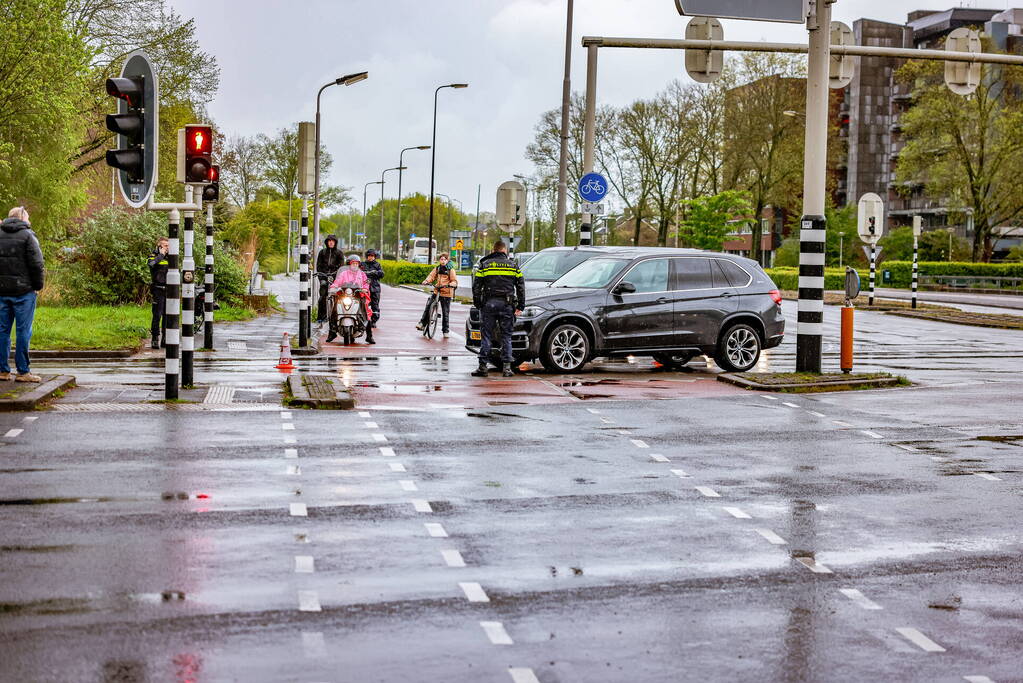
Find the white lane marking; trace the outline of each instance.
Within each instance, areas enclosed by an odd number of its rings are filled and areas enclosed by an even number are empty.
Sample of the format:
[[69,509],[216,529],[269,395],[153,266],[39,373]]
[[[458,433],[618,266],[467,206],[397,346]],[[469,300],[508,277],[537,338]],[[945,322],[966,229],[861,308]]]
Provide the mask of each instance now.
[[618,430],[618,434],[627,436],[632,434],[632,432],[627,430]]
[[299,609],[301,611],[312,612],[318,612],[322,611],[320,603],[316,591],[298,591]]
[[962,678],[967,681],[971,683],[994,683],[994,681],[987,676],[979,675],[967,675]]
[[399,482],[402,489],[406,491],[418,491],[418,488],[413,480],[402,480]]
[[459,582],[459,585],[463,591],[467,599],[471,602],[490,602],[489,598],[479,583],[475,582]]
[[771,530],[767,529],[756,529],[755,531],[770,543],[776,545],[781,545],[787,543],[783,538]]
[[1002,480],[998,477],[988,473],[973,473],[977,476],[984,479],[992,481],[1000,481]]
[[679,469],[672,469],[671,472],[675,475],[680,478],[690,478],[690,475],[683,470]]
[[425,523],[424,525],[430,536],[437,538],[444,538],[448,537],[448,535],[441,523]]
[[291,420],[292,416],[290,412],[286,411],[281,411],[280,413],[280,417],[285,420]]
[[860,430],[861,433],[872,438],[878,439],[882,439],[883,437],[882,435],[870,430]]
[[513,667],[508,669],[510,675],[512,679],[513,683],[539,683],[538,679],[531,668],[519,667]]
[[305,555],[300,555],[298,556],[294,556],[295,565],[294,570],[297,573],[314,573],[314,560],[313,556]]
[[286,444],[293,444],[297,443],[296,437],[291,434],[285,434],[283,437],[283,442]]
[[11,429],[7,432],[3,435],[8,438],[14,438],[20,435],[24,430],[19,428]]
[[371,435],[375,442],[387,442],[387,439],[385,435],[381,433],[375,433]]
[[790,402],[783,402],[783,405],[794,408],[800,408],[799,404],[795,404]]
[[421,499],[414,499],[411,501],[416,512],[432,512],[432,508],[427,500]]
[[657,462],[667,463],[671,461],[668,458],[661,454],[651,454],[651,459]]
[[387,457],[395,457],[395,452],[393,448],[387,447],[380,447],[380,451],[382,456]]
[[405,472],[406,470],[405,466],[400,463],[389,463],[391,471],[396,472]]
[[912,452],[916,452],[920,449],[915,448],[915,447],[903,444],[892,444],[897,447],[906,451]]
[[833,573],[831,569],[822,564],[816,562],[814,558],[806,557],[796,557],[794,559],[814,573],[829,574]]
[[295,430],[295,427],[293,423],[287,422],[285,422],[281,424],[281,426],[282,430],[289,431]]
[[301,516],[303,517],[308,516],[307,512],[307,508],[306,504],[302,503],[291,503],[289,506],[290,516]]
[[480,624],[486,633],[491,643],[497,645],[512,645],[513,642],[501,622],[493,621],[481,621]]
[[284,449],[284,457],[286,458],[293,459],[298,457],[297,449],[293,448]]
[[600,421],[605,424],[613,424],[614,420],[610,418],[606,417],[600,417]]
[[296,466],[288,466],[286,470],[286,475],[300,475],[301,471],[300,467]]
[[713,489],[708,487],[702,486],[697,486],[696,490],[706,497],[720,497],[720,494]]
[[919,647],[926,652],[946,652],[945,648],[942,647],[915,628],[909,627],[900,627],[895,630],[908,640]]
[[723,509],[735,518],[740,519],[751,519],[752,517],[741,509],[737,507],[724,507]]
[[39,416],[29,416],[22,419],[26,422],[33,422],[37,420]]
[[379,428],[378,424],[374,421],[365,421],[364,426],[368,429],[377,429]]
[[448,567],[465,567],[466,565],[463,558],[458,550],[452,549],[441,550],[442,556]]
[[361,411],[357,414],[362,418],[369,418],[371,417],[371,413],[367,411]]
[[762,398],[769,400],[779,400],[778,398],[773,396],[767,395],[761,395]]
[[630,439],[631,443],[638,448],[644,449],[649,447],[645,441],[637,439]]
[[326,651],[323,632],[302,632],[302,643],[304,652],[307,657],[322,657],[326,655]]
[[844,588],[839,590],[840,592],[862,608],[868,610],[879,610],[883,609],[880,605],[865,597],[862,592],[856,589]]
[[832,420],[833,423],[840,426],[847,427],[853,427],[850,423],[839,420]]
[[808,410],[807,412],[811,413],[810,414],[820,418],[822,418],[826,417],[825,414],[816,411]]
[[595,409],[589,408],[586,410],[592,414],[600,414],[601,411]]
[[933,461],[941,463],[942,462],[946,462],[946,458],[939,456],[932,456],[929,458]]

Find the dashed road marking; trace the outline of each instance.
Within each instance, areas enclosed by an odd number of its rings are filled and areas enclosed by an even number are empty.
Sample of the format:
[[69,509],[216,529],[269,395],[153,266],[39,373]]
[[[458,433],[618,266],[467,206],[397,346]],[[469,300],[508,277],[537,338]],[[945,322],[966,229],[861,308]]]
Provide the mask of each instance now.
[[23,418],[23,421],[28,422],[33,422],[37,420],[39,416],[29,416]]
[[816,411],[810,410],[807,411],[807,412],[817,417],[822,418],[826,418],[825,414]]
[[286,411],[281,411],[280,414],[281,419],[287,420],[291,420],[292,416],[290,412]]
[[790,402],[783,402],[783,405],[794,408],[800,408],[799,404],[795,404]]
[[301,470],[299,466],[288,466],[286,470],[286,475],[301,475]]
[[967,675],[962,677],[966,680],[971,683],[994,683],[994,681],[987,676],[979,675]]
[[298,457],[297,449],[293,448],[284,449],[284,457],[286,458],[293,459]]
[[651,454],[651,459],[657,462],[667,463],[671,461],[668,458],[661,454]]
[[414,499],[411,501],[416,512],[423,512],[430,513],[433,511],[428,501],[423,499]]
[[592,414],[600,414],[601,411],[595,409],[589,408],[586,410]]
[[463,558],[458,550],[452,549],[441,550],[442,556],[448,567],[454,567],[458,568],[465,567],[466,565]]
[[405,466],[400,463],[389,463],[391,471],[396,472],[405,472],[406,470]]
[[723,509],[735,518],[740,519],[751,519],[752,517],[741,509],[737,507],[724,507]]
[[437,538],[446,538],[448,535],[441,523],[425,523],[424,525],[430,536]]
[[860,430],[861,433],[872,438],[877,439],[882,439],[883,437],[882,435],[870,430]]
[[939,456],[930,456],[930,459],[935,462],[940,462],[938,463],[946,462],[946,458]]
[[779,400],[777,397],[768,395],[761,395],[762,398],[769,400]]
[[14,438],[20,435],[24,430],[19,428],[11,429],[6,432],[4,436],[8,438]]
[[839,420],[832,420],[833,423],[840,426],[845,427],[852,427],[852,424]]
[[323,632],[302,632],[302,643],[304,652],[307,657],[322,657],[326,655],[326,651]]
[[617,433],[621,435],[627,435],[625,436],[631,435],[632,432],[628,430],[618,430]]
[[418,491],[418,488],[413,480],[400,480],[400,485],[403,490],[408,491]]
[[388,440],[384,434],[380,433],[373,433],[372,436],[373,440],[377,442],[387,442]]
[[512,645],[513,642],[501,622],[491,621],[481,621],[480,624],[492,644],[499,645]]
[[978,477],[992,481],[1002,481],[999,477],[992,475],[993,474],[978,472],[980,473],[973,473]]
[[283,442],[286,444],[293,444],[297,443],[296,437],[291,434],[285,434],[283,437]]
[[694,488],[705,497],[720,497],[720,494],[713,489],[708,487],[703,486],[699,486]]
[[378,424],[374,421],[365,421],[364,426],[368,429],[377,429],[379,428]]
[[314,573],[314,560],[313,556],[305,555],[294,556],[295,567],[294,568],[295,573]]
[[770,543],[776,545],[782,545],[787,543],[784,538],[781,537],[770,529],[755,529],[756,532]]
[[607,417],[600,417],[600,421],[605,424],[613,424],[614,422],[615,421],[611,418]]
[[289,506],[290,516],[299,516],[303,517],[308,516],[306,504],[302,503],[291,503]]
[[490,602],[489,598],[479,583],[475,582],[460,582],[458,584],[463,591],[467,599],[471,602]]
[[287,422],[285,422],[281,424],[282,431],[283,430],[288,431],[295,430],[295,427],[293,423]]
[[690,478],[690,475],[683,470],[679,469],[672,469],[671,472],[676,476],[680,478]]
[[316,591],[298,591],[299,610],[307,612],[320,612],[322,609]]
[[367,411],[361,411],[357,414],[362,418],[369,418],[371,417],[371,413]]
[[896,442],[895,446],[906,451],[911,452],[917,452],[920,450],[915,447],[903,444],[897,444]]
[[513,683],[538,683],[540,682],[531,668],[517,667],[513,667],[508,669],[510,675],[512,679]]
[[909,627],[900,627],[895,630],[908,640],[919,647],[926,652],[946,652],[945,648],[939,645],[915,628]]
[[868,610],[879,610],[883,609],[880,605],[865,597],[862,592],[856,589],[844,588],[839,590],[840,592],[862,608]]
[[631,443],[638,448],[643,448],[641,449],[649,448],[648,444],[644,441],[639,439],[630,439]]
[[795,560],[799,563],[807,568],[814,573],[827,574],[833,573],[831,569],[822,564],[818,563],[814,558],[806,557],[796,557]]
[[395,453],[394,449],[389,447],[380,447],[380,452],[382,456],[387,457],[394,457]]

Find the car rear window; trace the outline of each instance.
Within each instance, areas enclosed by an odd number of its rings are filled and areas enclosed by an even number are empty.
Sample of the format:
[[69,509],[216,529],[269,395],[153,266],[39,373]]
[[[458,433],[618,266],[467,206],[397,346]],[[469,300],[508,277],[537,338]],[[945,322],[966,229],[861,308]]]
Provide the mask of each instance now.
[[527,280],[535,280],[552,281],[556,280],[580,263],[596,255],[595,252],[580,250],[557,251],[541,252],[532,257],[529,261],[521,265],[522,276]]
[[715,286],[710,267],[711,263],[709,259],[696,257],[675,258],[675,290],[687,290],[710,289]]
[[[723,274],[727,279],[727,285],[722,284],[717,286],[745,287],[750,283],[751,277],[749,273],[733,262],[721,259],[715,259],[714,263],[719,267]],[[715,276],[719,275],[716,271]]]

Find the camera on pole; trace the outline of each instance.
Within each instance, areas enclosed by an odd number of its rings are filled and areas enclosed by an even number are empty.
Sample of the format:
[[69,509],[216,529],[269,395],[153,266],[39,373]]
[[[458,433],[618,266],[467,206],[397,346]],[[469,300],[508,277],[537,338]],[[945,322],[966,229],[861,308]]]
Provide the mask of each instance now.
[[133,52],[126,60],[119,77],[106,79],[106,94],[118,99],[118,113],[106,116],[106,128],[116,134],[116,149],[106,151],[106,164],[119,171],[117,175],[123,197],[131,207],[140,208],[149,200],[156,182],[158,153],[158,115],[159,107],[157,77],[148,57],[142,52]]
[[207,179],[208,183],[203,189],[202,198],[203,202],[218,202],[220,197],[219,184],[219,176],[220,168],[218,164],[211,165],[209,175]]

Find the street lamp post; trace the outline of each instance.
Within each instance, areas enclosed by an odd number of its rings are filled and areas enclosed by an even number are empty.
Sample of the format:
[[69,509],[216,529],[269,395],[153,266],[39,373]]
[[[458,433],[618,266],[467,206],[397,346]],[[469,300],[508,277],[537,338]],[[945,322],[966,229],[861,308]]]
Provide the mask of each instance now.
[[326,88],[336,85],[342,85],[349,86],[368,78],[368,72],[358,72],[340,77],[322,86],[317,93],[316,103],[315,126],[314,175],[314,239],[313,244],[315,250],[319,244],[319,217],[320,213],[319,194],[320,147],[321,132],[320,123],[321,119],[320,112],[320,101],[322,93]]
[[433,235],[434,201],[435,162],[436,142],[436,134],[437,104],[439,91],[444,88],[455,88],[457,89],[469,87],[467,83],[455,83],[440,86],[435,89],[433,121],[433,126],[431,160],[430,203],[428,238],[428,263],[432,263],[433,253]]
[[380,215],[380,233],[379,244],[380,258],[383,258],[384,234],[384,191],[385,187],[384,182],[384,177],[387,172],[396,170],[400,172],[405,167],[392,167],[394,168],[385,169],[381,174],[381,201],[380,206],[381,210]]
[[374,184],[382,184],[382,181],[369,181],[364,186],[363,218],[362,221],[362,232],[364,239],[367,233],[366,227],[367,205],[367,194],[368,186]]
[[425,150],[431,147],[427,145],[422,145],[418,146],[408,147],[402,149],[399,156],[398,193],[397,224],[396,233],[396,257],[400,250],[401,230],[402,185],[402,170],[405,168],[403,162],[403,155],[405,151],[416,150]]

